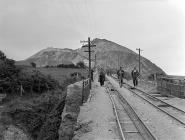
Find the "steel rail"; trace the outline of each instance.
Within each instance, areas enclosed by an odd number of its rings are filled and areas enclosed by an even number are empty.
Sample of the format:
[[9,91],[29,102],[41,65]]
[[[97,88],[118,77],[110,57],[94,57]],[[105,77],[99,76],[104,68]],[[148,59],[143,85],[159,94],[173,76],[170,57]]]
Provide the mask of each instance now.
[[116,107],[111,95],[110,94],[108,91],[107,87],[106,90],[110,98],[111,102],[112,103],[114,112],[116,116],[116,120],[119,127],[119,132],[120,130],[122,140],[126,140],[124,134],[122,130],[121,124],[119,119]]
[[123,132],[120,121],[119,120],[118,113],[116,107],[116,106],[113,99],[112,98],[112,97],[108,91],[107,87],[106,90],[109,95],[109,97],[111,101],[115,115],[116,115],[116,120],[118,124],[120,133],[121,133],[121,138],[122,140],[126,140],[124,135]]
[[[142,89],[135,88],[135,90],[136,90],[143,93],[144,95],[145,93],[147,97],[148,96],[154,99],[160,101],[158,102],[162,102],[162,103],[167,105],[177,110],[182,113],[184,113],[185,116],[185,111],[182,110],[164,101],[158,98],[153,96],[148,93],[141,90]],[[134,87],[130,85],[126,83],[128,86],[132,87]]]
[[[137,93],[132,90],[131,90],[127,88],[127,89],[136,95],[150,104],[161,111],[175,120],[179,123],[183,125],[184,126],[185,126],[185,122],[184,122],[180,120],[176,117],[169,113],[169,112],[162,109],[156,105],[154,104],[150,101],[146,99]],[[173,108],[173,107],[172,106],[172,108]]]
[[[156,105],[154,104],[150,101],[146,99],[137,93],[132,90],[128,88],[127,89],[139,97],[147,102],[154,107],[162,112],[168,116],[169,116],[182,125],[185,126],[185,121],[184,123],[181,119],[180,121],[179,119],[168,112],[162,109]],[[162,103],[167,105],[172,108],[180,112],[185,114],[185,112],[182,110],[167,103],[151,95],[149,96],[152,98],[154,98],[160,102],[162,102]],[[143,92],[141,93],[146,94],[147,98],[148,93],[145,92],[137,88],[134,88],[140,92]],[[125,83],[126,85],[133,88],[134,87],[130,85],[126,83]],[[114,76],[113,78],[117,80]]]
[[[110,81],[108,82],[112,85],[111,86],[117,94],[121,102],[121,104],[125,110],[129,117],[133,123],[134,125],[137,129],[141,136],[146,140],[156,140],[156,139],[152,134],[150,131],[145,125],[139,117],[134,110],[124,98],[119,92],[112,84]],[[106,87],[108,93],[109,93],[109,97],[110,95],[112,102],[113,100],[109,92],[108,91],[108,90]],[[125,106],[127,106],[127,109],[125,109]],[[115,104],[114,105],[115,107]]]
[[[129,86],[131,86],[129,87],[136,89],[134,90],[139,90],[137,91],[144,93],[142,94],[147,94],[145,95],[152,97],[150,98],[154,98],[154,99],[159,101],[177,110],[180,112],[184,113],[185,116],[185,111],[182,110],[164,101],[158,98],[153,96],[146,92],[142,91],[142,90],[132,86],[130,84],[126,83],[125,84]],[[117,78],[113,77],[113,78],[117,80]]]

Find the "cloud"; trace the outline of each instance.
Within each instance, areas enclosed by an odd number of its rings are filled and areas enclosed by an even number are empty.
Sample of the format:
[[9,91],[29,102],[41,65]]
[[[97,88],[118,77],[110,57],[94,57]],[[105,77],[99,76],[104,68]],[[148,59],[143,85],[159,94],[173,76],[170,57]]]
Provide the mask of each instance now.
[[18,0],[14,1],[10,0],[0,0],[0,43],[1,49],[5,51],[7,55],[17,60],[24,59],[32,55],[38,51],[49,46],[64,48],[68,47],[74,49],[80,47],[80,40],[85,40],[89,36],[93,38],[98,37],[105,38],[126,46],[135,51],[135,48],[139,47],[143,49],[143,55],[163,68],[168,73],[182,73],[182,69],[185,71],[184,59],[185,61],[184,51],[185,51],[184,47],[185,43],[184,39],[185,27],[184,29],[185,22],[184,18],[185,12],[185,8],[183,0],[117,0],[57,0]]

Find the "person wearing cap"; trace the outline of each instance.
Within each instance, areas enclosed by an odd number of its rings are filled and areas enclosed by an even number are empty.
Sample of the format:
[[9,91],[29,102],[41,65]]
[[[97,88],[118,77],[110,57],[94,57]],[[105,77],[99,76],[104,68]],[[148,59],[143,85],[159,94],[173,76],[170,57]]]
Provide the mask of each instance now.
[[124,72],[123,67],[120,67],[120,68],[117,72],[118,77],[119,81],[120,87],[122,87],[124,75]]
[[138,78],[140,74],[139,73],[137,69],[136,68],[135,66],[131,73],[133,81],[134,87],[138,85]]

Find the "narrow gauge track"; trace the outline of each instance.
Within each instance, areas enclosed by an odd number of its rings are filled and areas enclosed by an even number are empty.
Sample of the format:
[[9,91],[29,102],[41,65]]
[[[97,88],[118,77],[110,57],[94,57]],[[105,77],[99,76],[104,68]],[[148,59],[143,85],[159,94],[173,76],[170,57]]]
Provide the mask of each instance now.
[[114,112],[116,117],[116,119],[118,126],[120,134],[122,140],[131,140],[135,139],[140,140],[156,140],[155,138],[137,115],[130,105],[128,103],[123,97],[115,88],[109,81],[106,87],[106,90],[109,95],[110,99],[112,103]]
[[[136,95],[150,104],[167,115],[172,118],[177,122],[184,126],[185,126],[185,111],[182,110],[176,107],[161,100],[160,99],[153,96],[137,88],[135,88],[129,84],[128,83],[124,83],[123,86]],[[117,82],[118,80],[118,79],[114,77],[113,77]]]

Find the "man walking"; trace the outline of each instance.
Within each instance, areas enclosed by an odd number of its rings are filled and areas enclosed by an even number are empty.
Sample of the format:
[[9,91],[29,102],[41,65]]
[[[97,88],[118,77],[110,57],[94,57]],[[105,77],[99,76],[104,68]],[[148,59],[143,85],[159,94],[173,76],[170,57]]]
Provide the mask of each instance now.
[[136,68],[135,66],[131,73],[133,81],[134,87],[138,85],[138,78],[140,74],[139,73],[137,69]]
[[105,85],[104,84],[105,78],[105,74],[103,69],[101,69],[100,72],[99,76],[99,80],[97,81],[99,81],[101,86]]
[[94,75],[94,70],[92,68],[91,71],[91,79],[92,83],[94,80],[94,76],[93,73]]
[[117,72],[118,77],[119,81],[120,87],[122,87],[124,75],[124,72],[123,67],[120,67],[120,68]]

